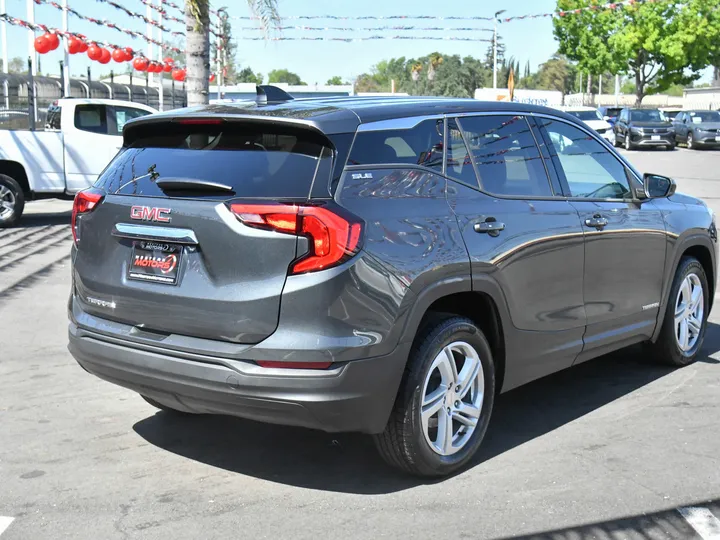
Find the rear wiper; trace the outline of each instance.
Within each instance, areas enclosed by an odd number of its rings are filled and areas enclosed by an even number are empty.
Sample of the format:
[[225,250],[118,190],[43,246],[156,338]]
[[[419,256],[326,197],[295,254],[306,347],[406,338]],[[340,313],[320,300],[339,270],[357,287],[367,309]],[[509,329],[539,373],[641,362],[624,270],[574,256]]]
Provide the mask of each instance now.
[[167,178],[157,180],[156,185],[164,191],[183,191],[206,192],[220,192],[235,193],[233,187],[228,185],[210,181],[198,179]]

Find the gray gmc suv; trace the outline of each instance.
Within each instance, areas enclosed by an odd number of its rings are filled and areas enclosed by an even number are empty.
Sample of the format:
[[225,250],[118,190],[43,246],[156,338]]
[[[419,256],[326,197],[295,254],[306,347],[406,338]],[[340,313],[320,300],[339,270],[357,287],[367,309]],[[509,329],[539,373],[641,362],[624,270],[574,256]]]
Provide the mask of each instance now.
[[676,193],[673,180],[659,175],[642,175],[591,129],[568,114],[531,105],[458,99],[341,97],[238,105],[214,105],[147,116],[125,125],[123,147],[92,188],[77,195],[73,210],[72,290],[69,302],[69,349],[83,368],[98,377],[133,390],[159,409],[189,413],[225,414],[279,424],[372,434],[385,461],[408,472],[428,476],[448,475],[468,462],[482,443],[498,393],[623,347],[642,342],[655,360],[680,367],[694,361],[702,344],[716,284],[717,237],[713,213],[699,200]]

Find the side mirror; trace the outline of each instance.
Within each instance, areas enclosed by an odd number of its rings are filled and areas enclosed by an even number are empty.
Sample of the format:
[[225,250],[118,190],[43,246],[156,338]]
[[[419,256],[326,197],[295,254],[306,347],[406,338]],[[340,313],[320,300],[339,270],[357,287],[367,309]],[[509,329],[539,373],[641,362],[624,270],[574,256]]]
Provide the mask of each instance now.
[[668,197],[674,194],[676,190],[676,184],[674,180],[668,177],[663,176],[650,173],[646,173],[643,178],[643,182],[645,193],[648,198],[661,198]]

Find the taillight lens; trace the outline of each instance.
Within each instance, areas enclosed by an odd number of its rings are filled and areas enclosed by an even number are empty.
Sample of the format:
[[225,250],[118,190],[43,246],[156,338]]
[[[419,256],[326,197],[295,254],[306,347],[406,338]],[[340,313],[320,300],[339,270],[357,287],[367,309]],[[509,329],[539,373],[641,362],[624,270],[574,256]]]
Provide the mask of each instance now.
[[340,264],[353,256],[360,250],[362,235],[362,223],[358,218],[338,209],[331,209],[325,206],[298,205],[277,203],[272,204],[234,203],[230,205],[231,211],[246,225],[291,234],[306,236],[310,242],[310,249],[307,253],[292,263],[290,267],[290,274],[299,274],[326,269]]
[[100,203],[104,196],[103,192],[92,188],[77,193],[74,199],[71,220],[71,227],[74,241],[76,245],[79,243],[79,238],[78,234],[77,221],[78,216],[92,212]]

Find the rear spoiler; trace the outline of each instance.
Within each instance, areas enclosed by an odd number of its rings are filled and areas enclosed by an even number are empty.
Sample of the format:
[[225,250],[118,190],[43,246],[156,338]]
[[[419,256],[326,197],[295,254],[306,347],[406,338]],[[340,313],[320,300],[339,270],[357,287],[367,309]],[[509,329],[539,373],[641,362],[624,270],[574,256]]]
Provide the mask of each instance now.
[[293,100],[293,97],[283,90],[275,86],[269,85],[256,85],[256,101],[258,105],[262,105],[282,103]]

